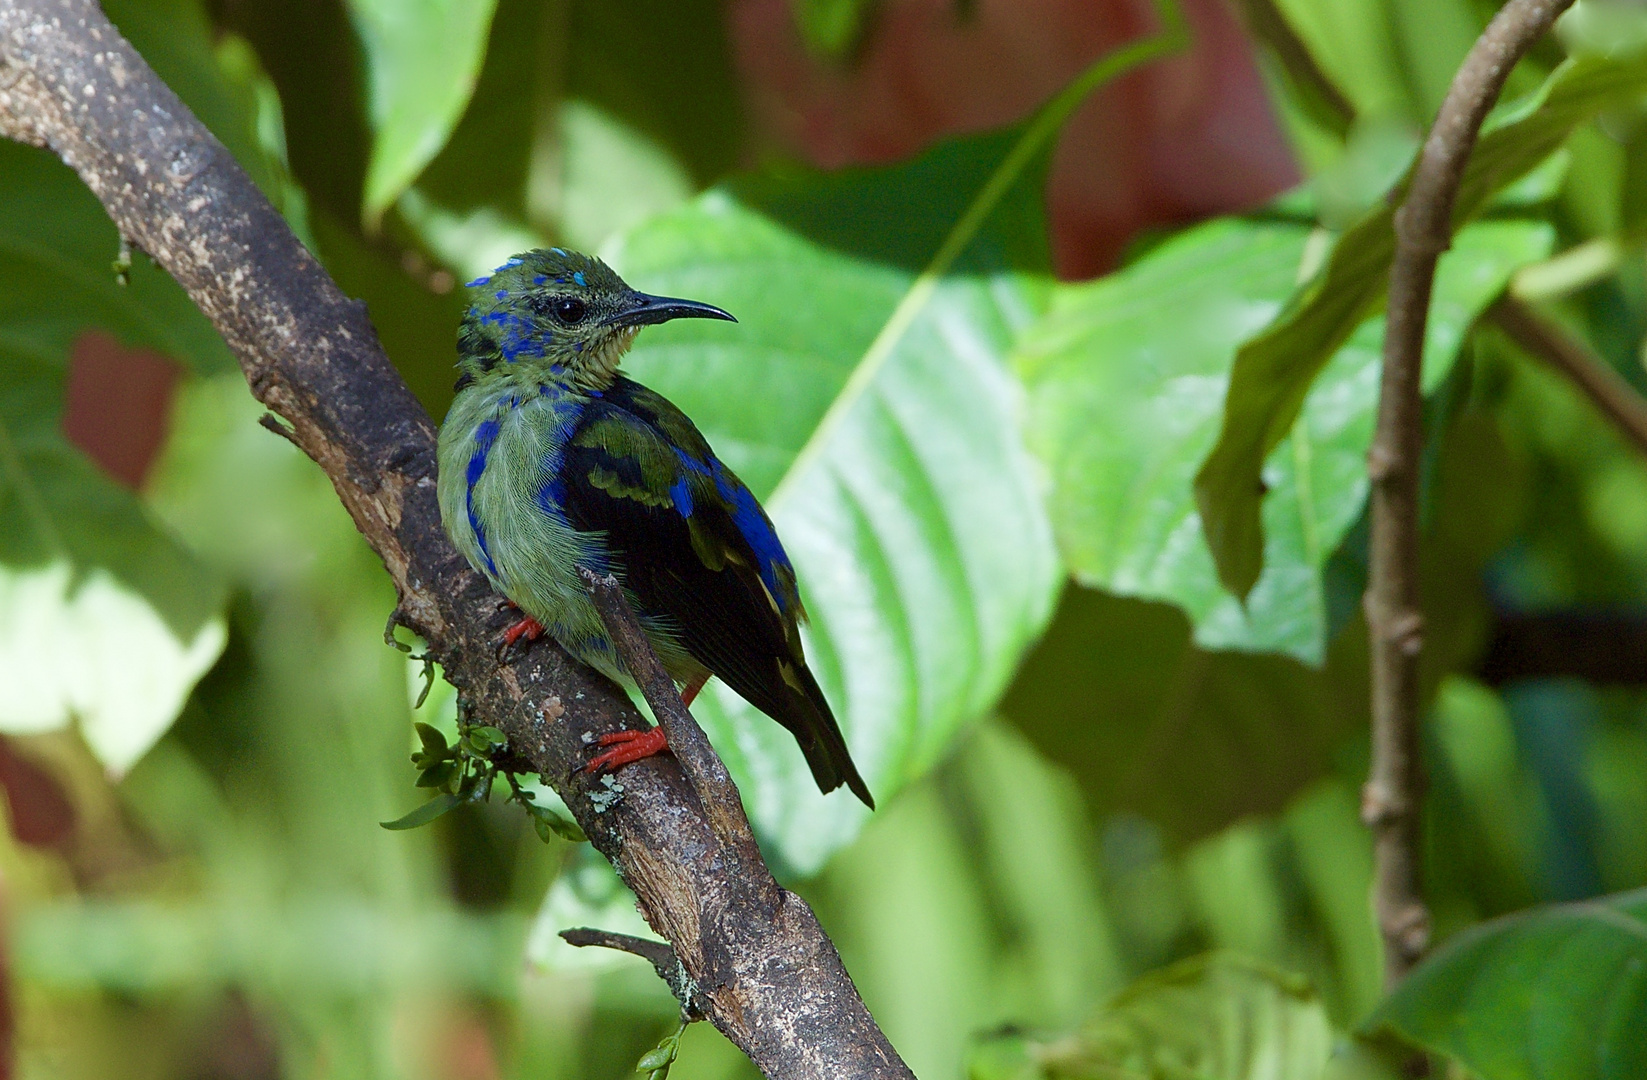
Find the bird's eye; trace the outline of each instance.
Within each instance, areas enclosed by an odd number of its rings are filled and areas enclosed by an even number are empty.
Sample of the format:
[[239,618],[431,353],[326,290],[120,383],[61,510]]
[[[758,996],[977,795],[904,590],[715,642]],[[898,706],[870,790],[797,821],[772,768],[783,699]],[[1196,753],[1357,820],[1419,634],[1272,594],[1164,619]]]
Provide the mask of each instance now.
[[554,313],[559,320],[568,325],[575,324],[582,320],[586,313],[586,306],[583,301],[574,297],[564,297],[557,300],[554,305]]

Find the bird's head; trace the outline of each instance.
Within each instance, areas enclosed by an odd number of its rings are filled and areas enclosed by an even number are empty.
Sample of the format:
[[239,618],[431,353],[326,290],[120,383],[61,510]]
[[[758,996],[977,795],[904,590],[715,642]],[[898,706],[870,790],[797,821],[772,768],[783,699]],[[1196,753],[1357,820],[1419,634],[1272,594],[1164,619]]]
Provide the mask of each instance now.
[[558,248],[528,251],[511,259],[488,276],[468,283],[474,297],[459,329],[460,388],[499,376],[565,382],[591,389],[604,389],[611,382],[619,361],[641,327],[680,318],[736,319],[720,308],[694,301],[649,295],[632,289],[601,259]]

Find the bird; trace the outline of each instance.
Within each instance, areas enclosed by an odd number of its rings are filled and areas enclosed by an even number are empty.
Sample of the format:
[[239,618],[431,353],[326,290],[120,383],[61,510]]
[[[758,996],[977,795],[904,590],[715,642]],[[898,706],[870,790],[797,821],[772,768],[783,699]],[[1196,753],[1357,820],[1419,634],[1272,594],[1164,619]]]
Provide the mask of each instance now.
[[[713,676],[793,733],[820,789],[827,793],[844,784],[869,807],[875,806],[824,695],[807,665],[799,629],[806,619],[793,566],[757,497],[716,455],[695,424],[668,399],[623,375],[618,366],[641,328],[680,318],[738,320],[712,304],[637,292],[599,258],[553,246],[520,253],[492,272],[467,283],[472,298],[458,330],[457,392],[439,433],[437,491],[443,525],[459,551],[523,617],[503,634],[506,646],[547,633],[572,656],[621,683],[627,674],[579,573],[615,574],[658,656],[688,703]],[[587,769],[614,769],[668,749],[661,728],[607,734]]]

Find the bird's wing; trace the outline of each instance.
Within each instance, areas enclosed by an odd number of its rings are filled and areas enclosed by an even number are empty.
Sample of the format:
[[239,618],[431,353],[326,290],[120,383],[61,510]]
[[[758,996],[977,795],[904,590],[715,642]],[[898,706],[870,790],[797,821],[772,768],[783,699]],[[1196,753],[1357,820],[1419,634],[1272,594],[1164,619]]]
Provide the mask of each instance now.
[[698,660],[763,711],[782,718],[785,693],[779,662],[804,667],[796,625],[802,614],[792,568],[765,513],[743,483],[715,457],[689,418],[660,396],[624,379],[587,407],[564,456],[565,512],[574,529],[605,532],[608,544],[625,571],[625,583],[648,613],[666,620],[682,645]]
[[564,509],[569,522],[578,530],[603,532],[613,556],[623,565],[625,583],[648,613],[663,618],[690,654],[749,702],[788,728],[796,737],[821,791],[829,792],[844,782],[871,808],[874,803],[822,693],[806,665],[798,632],[803,615],[792,567],[765,512],[742,482],[719,461],[690,420],[663,397],[622,378],[587,407],[563,454]]

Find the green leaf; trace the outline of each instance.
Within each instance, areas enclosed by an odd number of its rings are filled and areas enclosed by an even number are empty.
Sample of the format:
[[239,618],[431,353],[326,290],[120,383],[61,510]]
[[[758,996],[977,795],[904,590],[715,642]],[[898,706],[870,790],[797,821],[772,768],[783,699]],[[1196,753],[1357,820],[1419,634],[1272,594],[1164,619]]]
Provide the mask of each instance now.
[[127,346],[151,348],[202,372],[234,370],[234,361],[215,330],[172,279],[141,255],[134,259],[127,286],[117,285],[111,265],[120,248],[120,235],[96,199],[74,173],[47,151],[4,140],[0,145],[0,329],[4,341],[61,367],[75,338],[89,326],[106,330]]
[[612,236],[652,215],[681,206],[696,190],[688,173],[664,148],[611,113],[581,100],[564,101],[558,114],[562,171],[561,178],[560,231],[565,243],[588,250],[597,248]]
[[1451,938],[1414,970],[1366,1024],[1368,1030],[1389,1029],[1419,1045],[1453,1057],[1484,1080],[1624,1080],[1647,1075],[1647,890],[1598,900],[1536,909],[1474,927]]
[[424,750],[428,753],[438,755],[446,751],[448,745],[444,734],[430,724],[419,721],[414,724],[414,729]]
[[380,826],[386,830],[401,831],[414,829],[433,821],[471,798],[469,792],[461,793],[444,793],[432,799],[398,819],[387,822],[380,822]]
[[1025,662],[1001,708],[1043,752],[1075,774],[1093,819],[1102,823],[1118,814],[1141,815],[1159,827],[1174,845],[1197,841],[1248,815],[1279,813],[1302,788],[1330,773],[1336,751],[1366,724],[1366,660],[1359,633],[1347,632],[1335,640],[1324,669],[1312,669],[1289,657],[1198,649],[1192,644],[1190,622],[1174,607],[1073,588],[1067,590],[1053,625]]
[[1386,0],[1275,0],[1278,8],[1326,75],[1350,100],[1358,116],[1374,116],[1410,112],[1409,98]]
[[133,266],[129,290],[116,286],[109,266],[118,238],[101,209],[72,172],[41,150],[0,143],[0,437],[0,683],[0,729],[12,732],[51,730],[77,719],[88,742],[110,770],[125,771],[171,723],[193,685],[218,657],[226,637],[222,585],[151,522],[135,495],[104,474],[63,436],[60,423],[69,345],[81,331],[95,325],[125,339],[210,368],[227,359],[221,341],[172,282],[141,259]]
[[[1382,319],[1367,319],[1331,357],[1288,436],[1265,463],[1263,573],[1243,604],[1222,588],[1203,535],[1191,484],[1198,464],[1213,444],[1231,365],[1241,341],[1275,317],[1323,234],[1291,222],[1222,219],[1182,233],[1123,271],[1094,282],[1058,287],[1049,316],[1022,341],[1015,356],[1030,393],[1027,428],[1033,449],[1050,465],[1053,483],[1052,514],[1061,550],[1079,581],[1117,594],[1170,601],[1189,613],[1202,647],[1284,652],[1315,665],[1322,661],[1330,624],[1322,569],[1362,510],[1366,495],[1364,460],[1375,414]],[[1471,323],[1518,266],[1544,256],[1552,240],[1548,227],[1530,222],[1489,222],[1466,229],[1440,264],[1426,346],[1426,390],[1444,377]]]
[[363,195],[363,218],[373,226],[446,143],[469,101],[484,57],[496,0],[349,0],[350,14],[365,49],[369,79],[369,112],[374,135]]
[[638,1061],[634,1071],[639,1072],[650,1072],[656,1070],[667,1070],[676,1060],[679,1050],[679,1031],[665,1038]]
[[[1206,535],[1225,588],[1243,599],[1252,591],[1264,566],[1266,529],[1260,480],[1266,460],[1292,430],[1314,380],[1365,319],[1381,307],[1394,250],[1393,204],[1384,200],[1343,234],[1323,268],[1295,293],[1280,316],[1240,348],[1230,380],[1218,442],[1196,476],[1196,494]],[[1575,126],[1608,106],[1624,102],[1647,89],[1647,55],[1624,60],[1587,57],[1562,64],[1534,97],[1499,109],[1489,119],[1463,178],[1455,209],[1455,225],[1468,221],[1496,191],[1534,168],[1558,148]]]
[[1188,959],[1142,978],[1108,1004],[1074,1036],[1054,1042],[1026,1045],[1016,1038],[980,1054],[972,1075],[981,1079],[1144,1080],[1215,1077],[1219,1080],[1316,1080],[1326,1067],[1332,1048],[1332,1034],[1323,1006],[1305,979],[1280,972],[1232,953],[1216,953]]
[[424,768],[415,782],[415,787],[445,789],[458,772],[456,762],[444,761]]
[[861,37],[866,19],[874,10],[875,0],[789,0],[792,15],[806,45],[815,54],[832,59],[841,59],[851,52]]
[[548,843],[550,835],[557,835],[564,839],[574,843],[585,843],[589,839],[580,826],[573,820],[550,809],[533,805],[529,807],[536,831],[541,841]]

